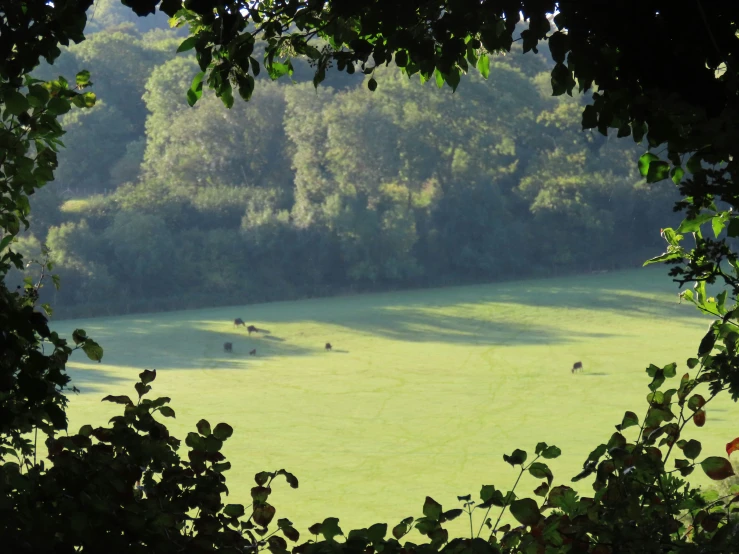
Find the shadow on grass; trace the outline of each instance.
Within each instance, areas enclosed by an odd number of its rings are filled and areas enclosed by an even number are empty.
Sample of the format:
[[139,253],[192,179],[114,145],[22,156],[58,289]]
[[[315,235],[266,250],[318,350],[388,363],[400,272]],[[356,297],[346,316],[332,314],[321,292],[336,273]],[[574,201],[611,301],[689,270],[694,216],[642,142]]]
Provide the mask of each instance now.
[[67,367],[67,372],[71,378],[70,388],[67,392],[67,396],[73,400],[76,394],[71,391],[71,387],[75,387],[80,390],[80,394],[101,394],[105,387],[130,382],[131,388],[131,393],[133,394],[133,386],[138,379],[138,373],[132,372],[131,379],[124,379],[103,369],[90,368],[86,367]]

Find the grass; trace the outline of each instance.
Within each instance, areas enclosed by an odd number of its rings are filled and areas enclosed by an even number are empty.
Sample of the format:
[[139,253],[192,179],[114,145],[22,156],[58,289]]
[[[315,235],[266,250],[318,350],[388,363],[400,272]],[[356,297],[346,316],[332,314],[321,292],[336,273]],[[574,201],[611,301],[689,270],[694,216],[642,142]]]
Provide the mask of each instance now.
[[[105,347],[104,363],[94,365],[76,354],[69,368],[82,393],[71,401],[71,428],[88,422],[102,424],[118,412],[118,406],[99,402],[104,394],[129,394],[142,368],[159,370],[153,393],[172,397],[177,419],[168,421],[181,439],[200,418],[231,423],[236,430],[225,451],[234,467],[229,473],[230,502],[247,502],[256,471],[286,468],[300,478],[299,490],[278,484],[274,498],[279,517],[290,517],[301,529],[328,516],[339,516],[344,530],[383,521],[393,525],[407,515],[420,515],[425,495],[431,495],[448,509],[457,506],[456,495],[477,494],[483,483],[509,489],[516,474],[501,458],[518,446],[530,452],[539,440],[560,446],[564,456],[552,462],[556,484],[568,483],[592,448],[608,438],[628,408],[643,416],[647,391],[646,365],[678,362],[680,376],[709,322],[691,307],[677,304],[676,290],[662,268],[579,277],[323,299],[171,313],[57,322],[54,328],[65,335],[80,326]],[[707,426],[692,434],[703,442],[705,455],[722,454],[726,442],[736,437],[736,406],[726,399],[709,407]],[[253,337],[231,323],[237,316],[272,333]],[[572,376],[570,369],[575,361],[582,361],[586,372]],[[538,483],[524,478],[522,492],[531,491]],[[234,342],[233,354],[223,352],[224,341]],[[323,351],[327,340],[333,344],[334,352]],[[698,469],[696,483],[707,483]]]

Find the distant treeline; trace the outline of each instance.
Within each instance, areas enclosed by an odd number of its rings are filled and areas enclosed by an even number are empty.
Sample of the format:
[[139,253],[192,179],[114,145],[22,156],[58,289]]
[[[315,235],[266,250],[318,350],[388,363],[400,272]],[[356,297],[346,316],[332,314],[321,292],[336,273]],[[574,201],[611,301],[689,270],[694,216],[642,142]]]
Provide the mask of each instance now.
[[172,54],[181,40],[170,29],[134,27],[114,2],[100,2],[95,20],[96,31],[87,41],[69,48],[54,67],[41,68],[40,75],[48,76],[90,69],[100,101],[91,111],[72,110],[62,121],[68,131],[56,182],[33,197],[32,231],[14,246],[29,257],[36,257],[43,243],[50,247],[63,288],[54,295],[59,315],[87,315],[273,300],[356,291],[508,279],[633,266],[661,250],[660,228],[675,220],[669,208],[678,191],[666,184],[646,185],[634,165],[645,146],[580,130],[581,98],[552,97],[544,57],[499,56],[492,61],[488,81],[473,76],[455,92],[401,76],[396,69],[377,70],[378,90],[369,93],[361,76],[334,75],[316,91],[309,82],[310,68],[297,66],[293,81],[259,79],[252,102],[237,101],[230,111],[208,93],[193,109],[187,106],[184,95],[197,68],[189,58]]

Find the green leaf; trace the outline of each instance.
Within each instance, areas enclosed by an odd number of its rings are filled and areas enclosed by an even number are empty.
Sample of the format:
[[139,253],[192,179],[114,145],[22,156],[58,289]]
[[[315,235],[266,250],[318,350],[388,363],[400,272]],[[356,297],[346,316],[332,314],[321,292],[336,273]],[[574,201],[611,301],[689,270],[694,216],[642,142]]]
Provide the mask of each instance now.
[[101,362],[104,352],[102,347],[96,342],[88,338],[82,345],[82,349],[90,360],[94,361]]
[[190,88],[187,92],[187,97],[188,103],[191,107],[201,98],[202,94],[202,83],[205,73],[203,72],[198,72],[194,77]]
[[175,418],[175,412],[172,408],[168,406],[164,406],[159,409],[159,411],[164,417],[168,417]]
[[714,457],[709,457],[703,460],[700,465],[708,477],[714,480],[723,480],[734,475],[735,475],[730,461],[722,457],[712,456]]
[[376,90],[377,86],[377,82],[373,77],[369,79],[367,85],[369,90],[374,92]]
[[626,411],[621,423],[618,427],[620,431],[633,426],[639,425],[639,421],[638,417],[635,413],[631,411]]
[[685,173],[682,167],[675,167],[671,172],[671,176],[672,180],[675,185],[679,185],[683,178]]
[[196,43],[197,43],[198,37],[194,36],[190,36],[182,42],[175,52],[180,53],[190,50],[195,47]]
[[75,344],[78,345],[83,342],[87,340],[87,336],[85,331],[82,329],[75,329],[72,334],[72,338]]
[[504,461],[508,463],[513,466],[517,465],[521,465],[525,462],[527,458],[527,454],[524,450],[516,449],[510,456],[506,455],[503,456]]
[[90,108],[94,106],[96,102],[96,97],[95,93],[90,92],[73,96],[71,100],[74,105],[80,108]]
[[698,457],[702,449],[702,445],[698,440],[690,439],[683,448],[683,452],[686,457],[690,459],[694,459]]
[[536,525],[541,518],[541,514],[537,504],[533,499],[525,498],[513,502],[510,506],[511,513],[516,519],[516,520],[525,525],[532,526]]
[[196,427],[198,431],[202,436],[206,437],[211,435],[211,427],[208,421],[204,419],[202,419],[197,422]]
[[6,112],[12,115],[17,116],[25,112],[30,108],[30,104],[25,96],[19,92],[14,90],[10,90],[5,94],[4,101]]
[[658,160],[656,161],[651,161],[649,165],[648,171],[646,177],[647,183],[655,183],[665,179],[669,177],[669,166],[668,162]]
[[444,83],[444,77],[441,72],[437,69],[436,69],[434,75],[435,73],[435,80],[438,88],[442,88]]
[[701,225],[712,219],[716,215],[709,213],[700,213],[696,218],[692,219],[687,219],[683,220],[680,226],[677,230],[677,233],[682,234],[691,232],[695,232],[699,230]]
[[76,74],[76,85],[80,88],[84,88],[92,84],[90,81],[91,76],[89,70],[82,70]]
[[218,423],[213,430],[213,435],[220,440],[224,441],[233,435],[233,428],[229,425],[225,423]]
[[696,411],[700,409],[704,406],[706,402],[703,396],[699,394],[694,394],[688,401],[688,406],[692,411]]
[[62,115],[70,111],[71,107],[70,102],[65,98],[59,97],[55,97],[50,99],[47,105],[47,109],[51,115]]
[[227,517],[237,518],[241,517],[245,514],[245,510],[243,505],[239,504],[229,504],[224,507],[223,512]]
[[287,63],[275,62],[274,60],[271,64],[267,65],[267,70],[269,75],[272,80],[276,80],[285,75],[290,73],[290,65]]
[[476,66],[481,75],[484,79],[488,79],[490,72],[490,63],[489,58],[487,54],[481,54],[477,61]]
[[424,516],[435,521],[439,521],[440,516],[442,512],[442,506],[430,497],[427,496],[423,508],[423,512]]
[[648,173],[650,164],[654,161],[658,161],[659,159],[656,155],[650,152],[647,152],[640,157],[638,161],[638,166],[640,174],[644,177],[646,177]]

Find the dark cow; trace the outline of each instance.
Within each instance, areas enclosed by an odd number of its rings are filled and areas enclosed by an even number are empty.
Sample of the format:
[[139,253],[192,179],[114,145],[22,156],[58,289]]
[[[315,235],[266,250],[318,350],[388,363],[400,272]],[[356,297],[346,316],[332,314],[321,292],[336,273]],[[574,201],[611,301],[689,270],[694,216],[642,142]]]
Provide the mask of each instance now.
[[235,318],[234,321],[234,326],[245,326],[245,322],[240,318]]
[[578,371],[582,371],[583,369],[583,365],[581,361],[577,361],[579,362],[575,362],[573,366],[571,371],[573,374],[577,372]]
[[232,350],[233,346],[231,342],[225,342],[223,346],[225,352],[232,352]]
[[252,333],[253,332],[259,332],[259,329],[257,328],[253,325],[249,325],[247,328],[247,330],[250,336]]
[[251,355],[255,356],[256,354],[256,349],[254,349],[249,352],[249,355]]
[[330,351],[332,350],[332,346],[331,343],[326,343],[325,345],[325,349],[326,351]]

